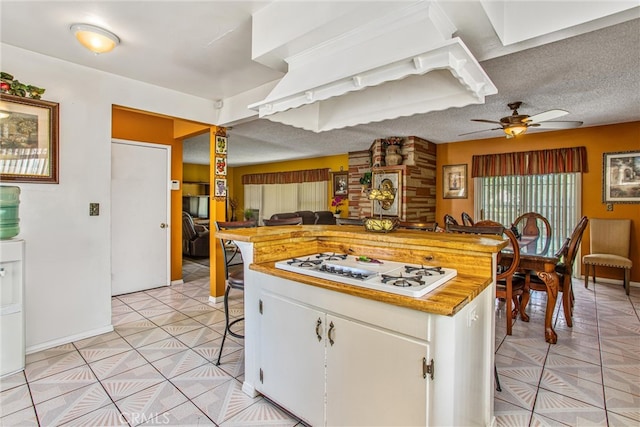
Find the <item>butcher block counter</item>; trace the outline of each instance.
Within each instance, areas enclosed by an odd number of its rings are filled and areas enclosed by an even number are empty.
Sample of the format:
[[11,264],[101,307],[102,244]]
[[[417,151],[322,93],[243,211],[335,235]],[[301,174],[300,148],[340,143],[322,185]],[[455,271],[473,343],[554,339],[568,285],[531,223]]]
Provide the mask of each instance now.
[[[367,232],[360,226],[301,225],[238,229],[216,232],[216,237],[235,241],[243,255],[245,274],[244,316],[245,320],[245,379],[242,391],[252,396],[263,394],[312,425],[490,425],[493,421],[493,403],[495,266],[498,252],[507,244],[502,238],[406,230],[383,233]],[[275,262],[320,253],[346,254],[427,266],[438,266],[457,270],[457,276],[421,297],[404,296],[318,278],[276,268]]]

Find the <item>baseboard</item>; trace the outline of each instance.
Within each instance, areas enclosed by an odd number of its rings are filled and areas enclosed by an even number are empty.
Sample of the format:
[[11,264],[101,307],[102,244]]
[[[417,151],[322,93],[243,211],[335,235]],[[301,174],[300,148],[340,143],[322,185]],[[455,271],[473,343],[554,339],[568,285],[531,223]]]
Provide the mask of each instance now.
[[179,285],[185,284],[184,283],[183,279],[178,279],[180,280],[173,280],[170,282],[170,286]]
[[217,297],[211,296],[209,296],[209,302],[216,304],[219,303],[224,302],[224,296]]
[[26,348],[26,354],[31,354],[40,351],[55,347],[73,342],[92,337],[98,335],[114,331],[113,325],[109,325],[104,327],[84,332],[79,334],[68,336],[36,345]]

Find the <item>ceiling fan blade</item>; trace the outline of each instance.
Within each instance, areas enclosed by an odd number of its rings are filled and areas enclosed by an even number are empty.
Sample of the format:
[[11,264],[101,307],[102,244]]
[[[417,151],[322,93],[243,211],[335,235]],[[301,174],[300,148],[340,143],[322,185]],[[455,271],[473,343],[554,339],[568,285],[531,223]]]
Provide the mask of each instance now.
[[463,136],[478,133],[489,131],[500,130],[504,129],[501,127],[498,128],[495,128],[482,130],[476,131],[460,134],[457,136]]
[[570,129],[579,127],[584,123],[581,121],[546,121],[544,122],[531,124],[539,128],[552,129]]
[[487,123],[497,124],[501,124],[501,122],[497,121],[490,120],[484,119],[471,119],[471,121]]
[[522,121],[529,122],[541,122],[561,117],[570,113],[564,110],[554,109],[555,110],[550,110],[528,117]]

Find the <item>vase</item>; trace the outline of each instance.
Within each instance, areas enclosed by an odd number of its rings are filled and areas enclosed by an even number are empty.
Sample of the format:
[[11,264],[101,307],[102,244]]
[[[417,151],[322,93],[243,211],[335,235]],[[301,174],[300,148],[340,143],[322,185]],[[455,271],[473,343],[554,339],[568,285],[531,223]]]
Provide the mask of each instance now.
[[392,166],[399,165],[402,161],[402,155],[398,151],[400,147],[399,145],[389,145],[386,149],[385,161],[387,166]]

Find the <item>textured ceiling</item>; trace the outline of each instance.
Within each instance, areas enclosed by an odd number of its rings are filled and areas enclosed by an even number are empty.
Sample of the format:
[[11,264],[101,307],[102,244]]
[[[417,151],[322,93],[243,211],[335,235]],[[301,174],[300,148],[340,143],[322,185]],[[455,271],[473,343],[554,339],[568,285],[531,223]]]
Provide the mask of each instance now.
[[[229,131],[229,165],[233,166],[338,154],[368,148],[374,139],[394,135],[415,135],[436,143],[442,143],[501,136],[500,131],[488,131],[460,137],[464,133],[490,129],[492,125],[469,121],[475,118],[497,120],[511,113],[506,104],[513,101],[523,101],[519,113],[531,115],[551,109],[564,109],[571,113],[559,120],[580,120],[586,127],[640,120],[640,7],[567,30],[507,46],[501,44],[478,1],[439,1],[458,30],[455,35],[462,39],[498,88],[498,94],[487,97],[485,104],[457,108],[315,134],[260,118],[233,126]],[[199,1],[147,1],[143,2],[95,1],[3,1],[0,5],[0,40],[7,44],[213,100],[224,99],[282,77],[282,73],[251,60],[251,14],[270,3],[265,1]],[[87,22],[101,25],[116,32],[123,43],[110,54],[93,56],[78,46],[68,29],[73,22]],[[203,144],[196,138],[185,143],[185,163],[208,163],[208,136]],[[526,134],[514,140],[514,144],[526,144]],[[531,133],[543,131],[530,128]]]

